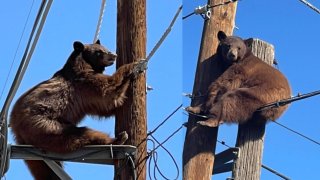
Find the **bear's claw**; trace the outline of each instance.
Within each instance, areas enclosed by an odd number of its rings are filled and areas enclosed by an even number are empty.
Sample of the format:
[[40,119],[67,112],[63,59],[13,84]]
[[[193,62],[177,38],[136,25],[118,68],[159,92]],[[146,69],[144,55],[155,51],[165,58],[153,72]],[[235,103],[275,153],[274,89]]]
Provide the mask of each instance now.
[[122,131],[124,132],[119,133],[117,137],[116,138],[115,144],[121,145],[125,143],[127,141],[128,137],[128,135],[126,131]]

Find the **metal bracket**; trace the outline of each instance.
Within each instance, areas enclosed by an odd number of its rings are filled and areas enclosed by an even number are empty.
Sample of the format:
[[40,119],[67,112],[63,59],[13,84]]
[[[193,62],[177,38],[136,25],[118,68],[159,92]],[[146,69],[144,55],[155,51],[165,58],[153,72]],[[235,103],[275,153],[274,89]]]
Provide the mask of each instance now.
[[[234,147],[226,150],[215,155],[214,165],[213,170],[213,175],[216,174],[223,173],[231,171],[234,165],[234,159],[235,161],[240,155],[240,148],[236,147]],[[233,162],[229,162],[229,161],[233,161]]]
[[72,180],[72,179],[56,162],[52,160],[44,159],[43,161],[49,166],[60,179],[67,180]]
[[198,15],[199,13],[203,18],[205,20],[206,20],[210,19],[211,15],[211,10],[208,5],[203,5],[205,6],[200,6],[196,8],[195,7],[194,13]]

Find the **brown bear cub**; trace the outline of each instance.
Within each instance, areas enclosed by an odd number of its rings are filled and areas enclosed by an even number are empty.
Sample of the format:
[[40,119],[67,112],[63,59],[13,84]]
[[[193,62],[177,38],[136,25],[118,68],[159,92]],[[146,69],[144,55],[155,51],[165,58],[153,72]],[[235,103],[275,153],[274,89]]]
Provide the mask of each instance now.
[[208,90],[207,99],[205,103],[194,107],[187,107],[186,110],[192,113],[199,114],[205,114],[210,118],[204,121],[199,121],[198,123],[205,126],[215,127],[224,122],[227,123],[244,123],[251,119],[255,119],[258,122],[264,122],[268,120],[272,120],[274,121],[286,110],[288,106],[283,106],[278,108],[274,108],[261,111],[256,111],[261,107],[267,104],[291,97],[291,90],[288,82],[284,75],[276,69],[262,61],[262,60],[252,54],[251,50],[246,41],[234,36],[228,36],[223,32],[219,30],[218,39],[220,42],[217,51],[218,60],[222,62],[226,69],[218,79],[211,83]]
[[[18,144],[30,144],[38,148],[49,151],[59,153],[66,153],[74,151],[86,145],[99,144],[97,145],[116,144],[123,144],[128,138],[126,132],[121,132],[117,138],[111,138],[107,134],[84,127],[77,127],[77,124],[87,115],[92,115],[102,117],[106,117],[114,115],[115,109],[121,106],[124,102],[129,84],[133,77],[146,68],[146,62],[142,61],[121,66],[112,76],[104,75],[103,72],[106,67],[113,64],[117,56],[102,46],[99,40],[95,43],[85,45],[80,42],[73,42],[74,49],[63,68],[54,74],[52,78],[37,85],[25,93],[18,99],[13,108],[11,114],[10,123],[14,135]],[[59,179],[48,167],[43,161],[26,161],[35,179],[42,180]]]

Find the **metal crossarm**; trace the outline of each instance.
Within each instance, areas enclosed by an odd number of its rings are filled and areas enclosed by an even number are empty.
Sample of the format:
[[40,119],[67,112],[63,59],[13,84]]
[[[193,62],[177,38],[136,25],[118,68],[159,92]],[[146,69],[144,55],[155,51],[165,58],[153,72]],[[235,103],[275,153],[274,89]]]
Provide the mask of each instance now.
[[213,170],[213,174],[217,174],[226,172],[231,171],[234,164],[234,160],[236,160],[239,156],[240,150],[238,147],[234,147],[226,150],[215,155],[214,166]]
[[126,157],[125,153],[134,156],[136,150],[136,146],[126,145],[92,145],[86,146],[74,152],[63,154],[48,152],[35,148],[30,145],[11,145],[10,159],[38,160],[48,159],[52,160],[61,161],[80,162],[87,163],[102,164],[106,164],[113,165],[113,160],[118,159],[125,159]]
[[[91,145],[83,147],[83,148],[73,152],[65,154],[54,153],[52,152],[47,152],[36,148],[30,145],[8,145],[8,159],[38,160],[42,160],[62,179],[71,179],[71,177],[59,166],[54,162],[57,161],[78,162],[83,163],[99,164],[110,165],[114,165],[114,160],[123,160],[134,157],[136,152],[136,147],[129,145]],[[9,166],[9,162],[7,162],[7,166]],[[131,165],[134,167],[134,164]],[[8,169],[8,167],[5,168]]]

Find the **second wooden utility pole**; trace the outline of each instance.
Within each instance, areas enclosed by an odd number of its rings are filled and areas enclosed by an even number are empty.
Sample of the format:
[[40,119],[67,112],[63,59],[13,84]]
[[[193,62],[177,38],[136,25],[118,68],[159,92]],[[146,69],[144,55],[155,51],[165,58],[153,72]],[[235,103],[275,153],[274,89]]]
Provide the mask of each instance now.
[[[249,122],[255,122],[252,120],[245,124],[239,125],[237,139],[236,147],[240,147],[240,155],[238,159],[236,159],[233,167],[232,174],[234,180],[258,180],[260,179],[262,160],[263,147],[264,143],[265,128],[266,124],[265,123],[259,124],[254,124]],[[257,39],[250,39],[250,46],[251,44],[253,54],[258,57],[269,65],[273,65],[274,59],[274,50],[273,46],[267,43]]]
[[[237,3],[229,3],[231,4],[216,7],[212,9],[212,13],[211,18],[205,21],[204,24],[200,50],[199,55],[193,90],[193,95],[206,94],[209,84],[222,74],[221,68],[213,56],[216,52],[218,44],[217,34],[220,30],[226,32],[227,35],[231,35],[235,26],[234,23]],[[193,179],[206,180],[211,179],[213,168],[214,156],[218,129],[199,126],[195,123],[198,121],[198,117],[190,116],[188,120],[187,130],[185,140],[183,154],[183,179],[188,180],[195,180]],[[191,103],[191,107],[204,102],[204,98],[194,98]],[[223,3],[223,0],[208,0],[208,5],[214,5]]]
[[[133,145],[137,147],[137,153],[135,159],[135,163],[138,180],[146,180],[146,167],[145,158],[147,154],[146,143],[147,130],[146,113],[146,83],[145,74],[141,73],[130,85],[129,89],[128,89],[126,102],[120,110],[116,114],[116,121],[115,134],[124,131],[128,132],[129,138],[125,144]],[[117,7],[117,68],[124,64],[130,63],[136,61],[146,58],[146,0],[117,0]],[[133,179],[132,167],[128,166],[126,162],[118,162],[115,166],[115,179],[128,180]]]

